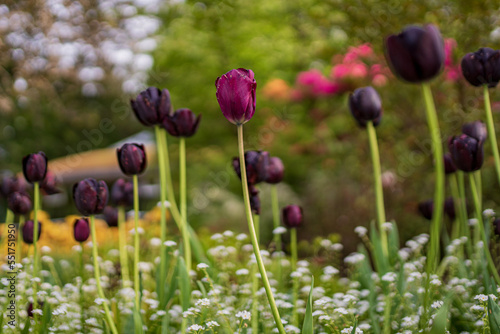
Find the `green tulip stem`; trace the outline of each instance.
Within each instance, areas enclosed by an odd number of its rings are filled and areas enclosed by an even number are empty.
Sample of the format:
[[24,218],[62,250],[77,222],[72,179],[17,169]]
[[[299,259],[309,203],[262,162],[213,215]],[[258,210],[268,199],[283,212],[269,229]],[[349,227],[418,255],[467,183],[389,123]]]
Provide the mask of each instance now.
[[84,276],[84,247],[83,242],[80,242],[80,276],[81,280],[79,288],[80,298],[80,311],[81,309],[80,316],[81,328],[84,333],[85,331],[85,326],[84,305],[84,296],[83,292]]
[[[290,228],[290,237],[291,259],[291,268],[293,274],[297,269],[298,254],[297,247],[297,228]],[[292,324],[298,328],[298,316],[297,303],[298,297],[299,281],[297,276],[293,275],[293,301]]]
[[180,210],[182,221],[182,235],[184,247],[184,256],[186,265],[186,269],[189,275],[190,275],[192,259],[191,252],[191,247],[189,237],[189,233],[187,221],[187,203],[186,180],[186,146],[184,137],[180,137],[179,145],[179,149],[180,191]]
[[140,290],[139,267],[139,260],[140,262],[139,253],[140,248],[139,239],[139,205],[138,182],[138,175],[133,175],[133,181],[134,219],[134,284],[135,300],[136,310],[140,310]]
[[23,239],[22,232],[22,228],[25,222],[25,216],[20,214],[19,219],[19,223],[17,233],[16,255],[16,263],[20,265],[22,258],[22,247]]
[[124,206],[119,205],[118,208],[118,220],[119,244],[120,260],[120,264],[122,276],[122,286],[125,287],[129,286],[130,282],[130,275],[129,271],[127,249],[126,250],[127,240],[127,236],[125,228],[126,220],[125,210]]
[[[271,184],[271,199],[272,205],[273,225],[274,230],[280,226],[280,219],[279,204],[277,186],[276,184]],[[281,255],[278,257],[277,265],[276,276],[281,283],[281,281],[282,271],[281,254],[282,250],[282,242],[280,234],[274,233],[273,236],[276,252]]]
[[160,250],[160,277],[158,291],[159,300],[163,300],[164,292],[165,288],[164,279],[166,276],[166,269],[167,265],[166,261],[166,248],[165,244],[167,232],[166,207],[166,199],[167,185],[165,165],[165,152],[163,148],[162,132],[160,125],[156,125],[155,128],[156,143],[157,149],[157,158],[159,170],[160,184],[160,237],[161,241]]
[[486,259],[487,259],[487,265],[491,273],[494,277],[497,285],[500,285],[500,276],[496,268],[489,250],[489,243],[487,239],[484,227],[482,216],[482,207],[479,198],[477,190],[476,181],[473,173],[469,173],[469,177],[471,188],[472,195],[474,203],[476,213],[476,217],[478,221],[477,224],[483,243],[483,247]]
[[375,128],[373,122],[369,121],[367,124],[367,129],[369,140],[370,149],[373,168],[374,186],[375,190],[376,204],[377,218],[381,240],[382,248],[385,256],[388,257],[388,246],[387,235],[383,225],[386,221],[383,190],[381,176],[381,171],[380,158]]
[[[449,178],[451,191],[454,201],[454,205],[456,209],[458,218],[458,237],[465,236],[467,239],[466,246],[468,254],[472,257],[473,251],[470,230],[468,224],[467,211],[465,203],[465,197],[460,190],[457,174],[462,173],[458,171],[450,175]],[[463,179],[463,173],[462,176]]]
[[[98,250],[96,234],[95,219],[94,215],[91,215],[90,218],[91,234],[92,238],[92,253],[94,269],[94,273],[96,282],[98,296],[102,299],[102,303],[105,313],[106,319],[111,330],[112,334],[118,334],[116,327],[111,316],[107,302],[101,285],[100,278],[100,269],[98,259]],[[82,250],[83,253],[83,247]]]
[[[33,221],[34,225],[33,240],[34,253],[33,254],[33,278],[38,278],[38,249],[37,245],[39,229],[38,222],[38,211],[40,208],[39,197],[40,199],[39,183],[35,181],[34,186],[34,200]],[[34,279],[32,284],[33,290],[33,310],[38,309],[37,291],[38,283]],[[35,322],[37,322],[37,317],[35,313],[34,316]]]
[[258,267],[272,313],[278,330],[280,334],[286,334],[280,316],[271,288],[260,252],[260,250],[254,225],[252,215],[249,197],[249,192],[247,180],[244,152],[243,127],[241,124],[237,126],[238,136],[238,142],[241,176],[246,216],[251,240]]
[[[252,268],[252,315],[251,317],[252,333],[257,333],[259,332],[258,328],[259,324],[258,307],[258,300],[257,293],[259,288],[259,284],[257,275],[257,265],[253,263]],[[257,242],[260,242],[259,231],[260,216],[258,214],[254,214],[253,217],[257,238]]]
[[428,83],[423,83],[422,86],[426,109],[426,113],[428,125],[430,131],[432,142],[433,159],[435,166],[435,182],[434,205],[434,210],[432,218],[430,237],[430,248],[427,261],[427,270],[426,268],[427,277],[430,277],[430,273],[433,272],[436,267],[439,254],[440,242],[439,244],[443,211],[444,199],[444,188],[445,184],[444,173],[444,164],[441,137],[437,115],[430,87]]
[[490,140],[491,147],[493,154],[495,163],[495,167],[498,180],[500,185],[500,159],[496,137],[496,135],[491,107],[489,92],[487,84],[483,86],[484,99],[484,103],[486,115],[487,123],[486,121],[488,132],[488,136]]

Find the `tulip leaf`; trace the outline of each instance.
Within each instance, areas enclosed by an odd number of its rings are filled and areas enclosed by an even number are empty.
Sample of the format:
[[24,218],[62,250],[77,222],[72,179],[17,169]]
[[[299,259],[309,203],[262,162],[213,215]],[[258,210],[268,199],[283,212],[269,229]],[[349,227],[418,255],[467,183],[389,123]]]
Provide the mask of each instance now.
[[368,253],[366,249],[362,244],[358,248],[358,252],[364,255],[363,261],[359,264],[357,269],[359,274],[359,281],[363,287],[368,289],[370,292],[368,299],[370,304],[369,311],[369,315],[371,319],[373,332],[376,334],[380,333],[379,321],[376,313],[377,301],[377,293],[375,290],[375,285],[371,277],[372,273],[373,273],[369,262],[369,258]]
[[500,308],[496,302],[495,303],[491,297],[488,300],[488,317],[490,328],[491,334],[500,334]]
[[388,247],[390,260],[390,264],[393,266],[398,262],[400,261],[399,252],[400,246],[399,233],[396,222],[392,220],[392,226],[389,231],[388,234]]
[[170,316],[168,312],[166,312],[166,313],[163,317],[161,327],[161,334],[169,334],[169,318]]
[[21,333],[22,334],[28,334],[30,332],[30,328],[31,324],[30,317],[28,317],[25,323],[25,325]]
[[448,320],[448,315],[449,307],[450,301],[449,303],[450,298],[447,298],[446,302],[441,306],[433,320],[433,325],[431,329],[430,334],[445,334]]
[[180,297],[181,305],[184,312],[189,308],[190,304],[191,291],[191,287],[189,275],[186,268],[184,259],[180,256],[178,259],[178,282],[180,290]]
[[200,280],[197,280],[196,282],[202,293],[202,296],[205,298],[207,298],[207,293],[205,288],[203,284]]
[[188,231],[190,235],[190,242],[194,258],[195,258],[198,263],[205,263],[212,267],[212,262],[208,259],[201,243],[196,233],[192,227],[188,224],[187,225]]
[[312,334],[314,333],[313,318],[312,313],[313,305],[312,301],[313,297],[314,280],[314,276],[312,276],[311,285],[311,289],[309,293],[306,309],[305,317],[303,323],[302,330],[302,334]]
[[384,255],[381,242],[379,233],[376,228],[374,222],[372,221],[370,229],[370,239],[373,245],[373,260],[377,271],[380,277],[381,276],[388,272],[388,267],[389,267],[386,256]]
[[141,320],[140,308],[139,310],[136,304],[134,307],[133,315],[134,329],[134,333],[139,333],[139,334],[143,333],[142,318]]
[[50,326],[52,315],[51,309],[49,303],[44,303],[43,308],[43,313],[40,326],[40,332],[43,333],[48,332],[48,327]]

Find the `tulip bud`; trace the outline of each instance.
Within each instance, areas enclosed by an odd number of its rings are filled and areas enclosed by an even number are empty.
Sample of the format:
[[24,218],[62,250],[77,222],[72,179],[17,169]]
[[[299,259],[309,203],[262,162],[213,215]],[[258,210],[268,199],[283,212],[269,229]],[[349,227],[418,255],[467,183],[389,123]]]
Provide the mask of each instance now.
[[[33,244],[34,230],[34,224],[33,220],[29,220],[24,223],[24,224],[22,228],[23,236],[23,241],[27,244]],[[42,226],[40,222],[38,220],[38,235],[37,240],[39,240],[41,233]]]
[[92,178],[88,178],[76,183],[73,187],[73,198],[77,208],[81,214],[87,216],[102,213],[108,201],[108,187],[104,181],[97,181]]
[[283,180],[284,172],[284,167],[283,163],[281,159],[277,157],[271,157],[268,164],[267,169],[267,177],[265,181],[270,184],[275,184],[279,183]]
[[119,165],[122,171],[126,175],[136,175],[142,173],[146,167],[147,162],[146,159],[146,155],[144,145],[140,144],[129,144],[127,143],[117,150],[117,154]]
[[41,152],[30,154],[24,157],[22,161],[23,165],[23,172],[25,177],[28,182],[33,183],[42,181],[45,177],[47,172],[47,159],[45,153],[40,151]]
[[50,195],[56,194],[61,192],[61,190],[57,188],[57,181],[56,177],[54,173],[48,170],[46,176],[40,185],[40,188],[45,194]]
[[216,89],[216,96],[222,112],[227,120],[236,125],[244,124],[252,118],[256,109],[256,82],[253,71],[240,68],[230,71],[218,78],[215,83]]
[[456,167],[462,171],[466,172],[470,172],[475,171],[480,169],[483,163],[484,156],[483,151],[483,147],[482,142],[475,139],[465,134],[461,134],[463,135],[451,137],[449,140],[448,145],[453,161]]
[[149,87],[147,90],[143,91],[137,96],[136,100],[131,100],[131,106],[136,116],[141,123],[146,126],[154,126],[162,123],[165,117],[171,113],[172,109],[170,94],[168,90],[164,88],[161,92],[157,87]]
[[201,118],[201,114],[197,116],[189,109],[184,108],[176,110],[172,115],[167,115],[164,119],[162,124],[169,134],[176,137],[189,137],[193,136],[196,132],[198,128]]
[[427,201],[420,202],[418,205],[418,209],[421,214],[424,218],[428,220],[432,220],[432,219],[434,208],[433,200],[425,200]]
[[368,122],[372,121],[375,126],[379,124],[382,116],[382,108],[381,101],[380,97],[377,92],[373,87],[367,86],[369,87],[360,88],[356,89],[353,94],[350,95],[349,100],[349,107],[353,116],[361,127],[365,127]]
[[122,179],[118,179],[113,185],[111,189],[111,194],[110,198],[112,203],[117,206],[123,206],[125,207],[133,205],[133,183]]
[[455,172],[456,172],[457,169],[454,163],[453,162],[451,155],[448,151],[447,153],[445,153],[443,157],[444,159],[445,174],[451,174]]
[[454,221],[456,217],[456,214],[454,204],[454,199],[451,197],[450,197],[446,199],[444,203],[444,211],[451,221]]
[[117,227],[118,225],[118,211],[117,209],[110,206],[106,206],[103,213],[104,215],[105,220],[109,228],[110,227]]
[[462,132],[467,135],[481,142],[484,142],[487,138],[487,134],[488,136],[486,125],[481,121],[474,121],[476,122],[467,123],[462,126]]
[[480,48],[479,50],[473,53],[468,53],[462,58],[461,65],[462,72],[467,81],[474,86],[488,85],[491,88],[496,86],[500,80],[500,52],[489,48]]
[[385,39],[386,59],[393,73],[400,78],[409,82],[416,83],[427,81],[438,75],[443,67],[445,56],[444,43],[439,30],[435,25],[427,25],[423,27],[411,26],[405,28],[399,35],[390,35]]
[[303,211],[301,207],[297,205],[291,205],[284,207],[282,210],[282,220],[285,226],[289,228],[297,228],[301,226],[303,222]]
[[23,215],[27,214],[31,211],[32,207],[32,202],[28,194],[25,193],[15,192],[11,194],[10,194],[8,198],[8,206],[9,208],[14,214],[19,215]]
[[0,188],[1,193],[4,197],[8,198],[9,195],[15,192],[25,193],[27,189],[27,184],[25,180],[23,178],[15,176],[10,176],[12,177],[4,177]]
[[81,219],[76,219],[74,223],[74,237],[77,242],[84,242],[89,238],[90,234],[90,229],[89,222],[87,218],[79,218]]
[[[266,181],[267,177],[267,171],[269,163],[269,153],[265,151],[247,151],[244,156],[246,168],[247,178],[247,183],[253,185]],[[233,158],[233,167],[237,175],[241,180],[241,174],[239,158]]]

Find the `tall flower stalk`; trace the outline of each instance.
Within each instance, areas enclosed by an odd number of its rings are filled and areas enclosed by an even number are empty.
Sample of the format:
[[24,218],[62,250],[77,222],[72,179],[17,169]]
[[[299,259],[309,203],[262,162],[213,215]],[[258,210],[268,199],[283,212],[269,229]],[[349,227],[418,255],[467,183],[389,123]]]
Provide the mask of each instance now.
[[253,71],[240,68],[232,70],[218,78],[215,83],[216,89],[216,96],[222,112],[226,119],[237,126],[239,159],[242,186],[245,210],[251,240],[258,267],[272,313],[279,333],[285,334],[285,332],[280,316],[271,288],[261,254],[254,223],[253,221],[246,167],[243,134],[243,124],[250,120],[254,115],[256,107],[256,84]]
[[155,125],[155,131],[156,143],[160,181],[160,237],[161,241],[160,250],[160,283],[158,289],[159,299],[163,300],[165,285],[163,279],[166,275],[166,269],[167,265],[166,260],[166,247],[165,243],[167,234],[166,209],[166,183],[165,160],[164,151],[162,143],[162,131],[160,125]]
[[496,136],[493,117],[491,107],[489,92],[487,85],[483,85],[484,104],[487,122],[486,122],[488,130],[490,142],[491,147],[495,163],[495,167],[498,180],[500,185],[500,158]]
[[380,158],[375,127],[380,123],[382,115],[382,106],[380,97],[374,88],[369,86],[357,89],[349,96],[349,106],[352,114],[361,127],[366,127],[368,135],[372,162],[377,219],[383,254],[386,258],[388,255],[388,247],[387,234],[383,226],[386,220],[381,173]]
[[105,296],[101,285],[100,278],[100,269],[98,259],[98,254],[95,223],[95,219],[94,215],[90,215],[90,220],[92,243],[92,253],[93,259],[94,273],[98,295],[101,299],[105,314],[107,322],[110,328],[110,329],[113,334],[118,334],[115,324],[113,320],[109,309],[108,302]]
[[[135,303],[135,314],[134,319],[140,320],[140,315],[139,311],[141,307],[140,300],[140,282],[139,263],[140,259],[139,228],[139,205],[138,182],[138,175],[144,172],[147,162],[145,149],[143,145],[134,143],[130,144],[127,143],[117,150],[117,156],[120,168],[125,175],[133,176],[133,194],[134,216],[134,281]],[[136,328],[140,327],[136,322]]]
[[437,115],[430,87],[428,83],[423,83],[422,88],[426,109],[426,113],[429,130],[431,135],[433,158],[435,166],[435,181],[434,204],[434,209],[431,226],[430,248],[427,263],[427,272],[428,274],[435,269],[439,255],[439,239],[441,230],[442,218],[443,213],[442,208],[444,204],[444,188],[445,186],[443,153],[441,135],[439,127]]
[[285,332],[275,300],[273,295],[267,274],[261,255],[254,224],[251,210],[245,163],[244,156],[243,126],[243,125],[237,125],[238,135],[238,143],[240,163],[241,173],[241,180],[243,191],[245,210],[251,240],[258,267],[261,277],[271,309],[276,325],[280,334],[285,334]]
[[484,105],[487,123],[487,128],[490,135],[490,142],[495,164],[496,174],[500,185],[500,159],[496,137],[489,93],[489,88],[493,88],[497,86],[500,80],[500,51],[489,48],[480,48],[478,51],[466,54],[462,59],[461,64],[462,73],[465,78],[472,86],[481,87],[483,88]]
[[118,223],[119,243],[120,261],[120,265],[122,276],[122,285],[125,287],[129,285],[130,281],[130,275],[128,263],[128,257],[126,247],[127,241],[127,236],[125,228],[126,221],[125,208],[122,206],[118,206]]
[[22,161],[23,167],[23,173],[27,181],[34,185],[33,214],[34,229],[33,236],[33,245],[34,249],[33,258],[33,309],[37,309],[38,305],[37,294],[37,289],[38,285],[37,283],[39,263],[39,257],[37,243],[39,235],[38,214],[38,210],[40,210],[40,183],[45,179],[47,172],[47,159],[44,152],[38,152],[25,156]]

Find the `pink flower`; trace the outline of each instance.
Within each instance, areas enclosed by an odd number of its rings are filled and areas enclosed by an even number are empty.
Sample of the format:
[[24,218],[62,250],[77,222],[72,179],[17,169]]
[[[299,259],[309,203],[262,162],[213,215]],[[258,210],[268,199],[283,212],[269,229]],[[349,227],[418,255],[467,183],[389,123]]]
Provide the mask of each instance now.
[[368,76],[368,70],[366,64],[357,62],[358,63],[344,64],[340,64],[336,65],[332,68],[331,75],[335,80],[343,79],[347,77],[356,78],[362,78]]

